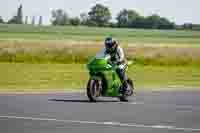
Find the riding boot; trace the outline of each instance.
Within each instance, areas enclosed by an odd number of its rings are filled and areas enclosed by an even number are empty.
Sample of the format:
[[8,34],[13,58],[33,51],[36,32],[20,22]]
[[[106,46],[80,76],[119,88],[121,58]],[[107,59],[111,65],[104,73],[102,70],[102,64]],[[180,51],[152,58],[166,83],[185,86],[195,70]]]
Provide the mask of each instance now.
[[122,95],[126,95],[127,90],[128,86],[128,84],[125,73],[125,70],[121,69],[117,69],[116,71],[122,83],[122,86],[121,91]]

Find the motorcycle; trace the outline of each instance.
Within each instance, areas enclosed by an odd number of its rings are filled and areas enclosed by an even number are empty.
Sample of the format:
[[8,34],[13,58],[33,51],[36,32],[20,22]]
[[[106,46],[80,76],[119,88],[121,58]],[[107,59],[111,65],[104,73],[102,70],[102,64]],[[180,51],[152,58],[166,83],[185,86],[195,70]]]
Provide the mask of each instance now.
[[97,57],[97,56],[92,59],[91,59],[87,65],[87,69],[89,70],[90,78],[87,85],[87,95],[90,101],[90,102],[94,102],[98,101],[98,98],[101,97],[115,97],[119,98],[119,100],[124,102],[128,102],[128,98],[133,95],[134,87],[133,81],[129,78],[127,76],[128,89],[127,87],[126,92],[123,92],[123,84],[120,79],[115,69],[117,67],[112,66],[109,62],[110,56],[105,56]]

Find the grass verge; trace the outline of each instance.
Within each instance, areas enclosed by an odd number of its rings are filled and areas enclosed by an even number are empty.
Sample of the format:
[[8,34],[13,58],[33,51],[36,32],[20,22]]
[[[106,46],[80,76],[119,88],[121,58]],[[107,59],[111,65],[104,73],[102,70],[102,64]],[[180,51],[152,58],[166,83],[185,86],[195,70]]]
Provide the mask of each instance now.
[[[85,63],[98,52],[102,49],[103,45],[99,43],[92,42],[66,41],[52,41],[48,40],[44,41],[38,40],[0,40],[0,62],[29,63]],[[169,66],[174,65],[182,65],[180,66],[189,65],[196,65],[200,66],[200,47],[195,47],[187,45],[180,46],[170,45],[156,45],[158,46],[139,45],[123,45],[126,55],[129,60],[134,60],[135,64],[150,65],[165,65]]]
[[107,36],[111,35],[116,38],[120,40],[120,42],[125,43],[134,43],[145,44],[149,43],[157,45],[162,43],[173,44],[181,45],[183,44],[194,45],[198,45],[200,42],[200,36],[199,31],[187,31],[165,30],[151,30],[137,29],[115,28],[104,28],[90,27],[80,26],[76,27],[70,26],[42,26],[22,25],[0,24],[0,39],[14,39],[37,40],[35,39],[44,40],[66,40],[85,41],[100,42]]
[[[0,92],[36,92],[59,91],[64,91],[69,89],[78,90],[84,90],[88,80],[89,76],[85,65],[79,64],[35,64],[13,63],[0,63]],[[134,65],[128,68],[128,74],[131,78],[135,80],[135,84],[138,91],[145,89],[146,90],[165,90],[171,88],[175,90],[180,89],[182,90],[186,88],[199,89],[200,85],[200,71],[199,67],[191,66],[152,66]]]

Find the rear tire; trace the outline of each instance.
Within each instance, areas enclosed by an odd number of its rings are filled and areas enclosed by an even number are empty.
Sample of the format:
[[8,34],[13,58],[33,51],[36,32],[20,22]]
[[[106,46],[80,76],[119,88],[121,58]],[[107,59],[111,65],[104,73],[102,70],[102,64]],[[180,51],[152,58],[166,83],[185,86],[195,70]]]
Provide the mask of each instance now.
[[135,89],[134,86],[133,82],[129,77],[127,81],[129,86],[131,87],[131,92],[132,90],[131,95],[127,96],[129,95],[124,94],[121,96],[119,98],[121,102],[128,102],[129,101],[129,97],[132,95],[133,95]]
[[99,97],[101,92],[100,88],[99,81],[92,79],[88,81],[87,90],[87,95],[91,103],[92,102],[97,102],[98,98]]
[[129,77],[127,81],[129,85],[131,88],[132,93],[131,91],[132,94],[130,95],[133,95],[135,88],[133,81],[132,81]]
[[121,102],[128,102],[128,97],[126,96],[120,96],[119,98]]

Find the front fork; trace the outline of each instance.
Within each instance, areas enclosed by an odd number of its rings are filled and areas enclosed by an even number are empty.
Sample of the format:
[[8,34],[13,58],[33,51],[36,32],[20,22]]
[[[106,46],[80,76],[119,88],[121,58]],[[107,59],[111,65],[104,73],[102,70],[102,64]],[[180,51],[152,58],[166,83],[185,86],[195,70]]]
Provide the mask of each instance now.
[[96,88],[97,87],[96,89],[99,90],[97,91],[97,93],[98,91],[97,96],[101,96],[102,94],[102,81],[100,77],[96,76],[93,76],[92,75],[91,80],[95,80],[95,81],[97,84]]

